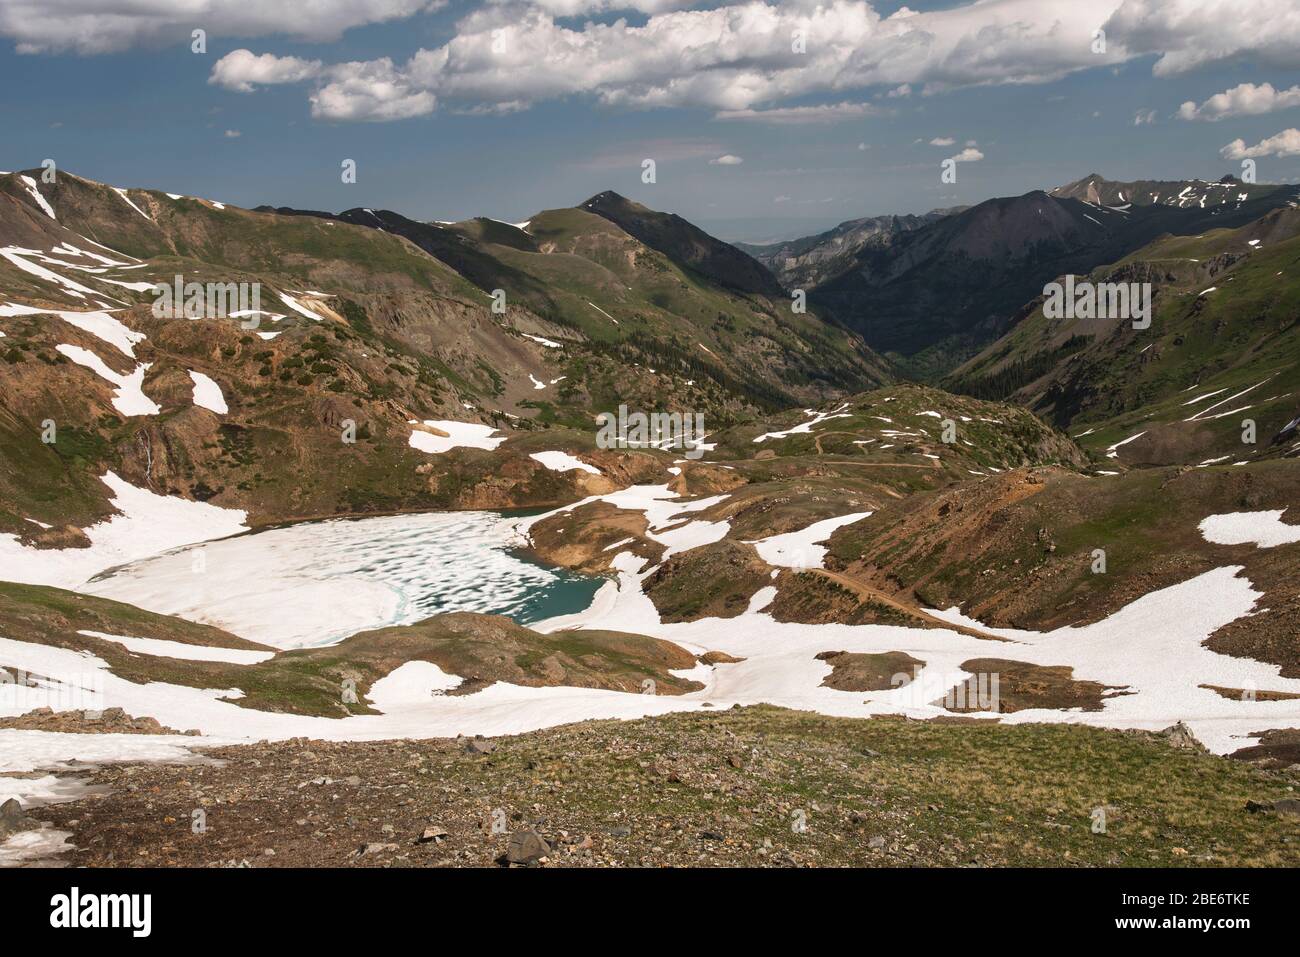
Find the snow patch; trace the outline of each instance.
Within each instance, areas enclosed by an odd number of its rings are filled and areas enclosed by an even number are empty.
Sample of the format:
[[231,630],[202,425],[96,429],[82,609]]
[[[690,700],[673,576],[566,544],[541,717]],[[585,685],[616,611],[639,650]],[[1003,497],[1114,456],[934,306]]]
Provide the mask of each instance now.
[[506,437],[493,437],[495,427],[474,423],[468,423],[449,420],[424,420],[423,425],[447,434],[438,435],[420,428],[413,429],[408,441],[409,446],[430,454],[441,454],[458,447],[463,447],[493,450],[506,441]]
[[115,187],[111,187],[122,199],[128,205],[138,213],[149,221],[153,222],[152,218],[146,213],[130,199],[125,189]]
[[1106,456],[1113,459],[1118,458],[1118,449],[1123,446],[1132,442],[1147,434],[1146,430],[1129,437],[1114,444],[1106,449]]
[[299,301],[286,293],[280,292],[278,294],[281,300],[285,302],[290,308],[302,315],[315,321],[324,321],[324,317],[302,305]]
[[144,394],[142,387],[144,375],[150,367],[150,363],[138,364],[131,373],[123,375],[114,371],[96,354],[86,349],[65,343],[56,345],[56,351],[78,364],[90,369],[116,387],[111,403],[123,416],[158,415],[162,409]]
[[29,193],[45,213],[52,219],[58,221],[54,211],[47,201],[39,191],[35,180],[31,177],[23,175],[20,178]]
[[144,340],[147,336],[131,329],[107,312],[86,312],[50,310],[15,304],[0,305],[0,317],[43,314],[55,315],[72,325],[93,335],[116,348],[129,358],[135,358],[134,345]]
[[553,471],[562,472],[573,470],[581,470],[593,474],[601,474],[598,469],[568,453],[561,451],[545,451],[531,454],[529,458],[539,462],[548,469]]
[[78,634],[94,637],[120,645],[133,653],[184,660],[222,662],[245,665],[255,664],[274,657],[275,652],[196,645],[167,640],[121,636],[88,630],[79,630]]
[[819,543],[826,542],[837,529],[870,516],[873,512],[867,511],[827,519],[813,523],[802,530],[770,536],[759,540],[751,541],[761,558],[769,564],[797,569],[824,568],[824,561],[827,549]]
[[229,410],[220,386],[208,376],[202,373],[190,370],[189,375],[193,383],[193,401],[195,405],[205,408],[219,414],[227,414]]
[[1286,509],[1219,514],[1206,517],[1198,526],[1205,540],[1218,544],[1233,545],[1252,543],[1261,548],[1268,548],[1300,542],[1300,525],[1289,525],[1282,522],[1281,518]]
[[843,411],[849,407],[849,403],[845,403],[830,412],[820,412],[810,409],[804,409],[805,415],[810,416],[810,420],[787,430],[766,433],[753,438],[752,443],[760,443],[773,438],[784,438],[790,435],[810,433],[814,426],[830,419],[845,417],[851,417],[850,413]]
[[524,337],[534,341],[548,348],[562,348],[561,343],[542,337],[526,333],[520,333]]

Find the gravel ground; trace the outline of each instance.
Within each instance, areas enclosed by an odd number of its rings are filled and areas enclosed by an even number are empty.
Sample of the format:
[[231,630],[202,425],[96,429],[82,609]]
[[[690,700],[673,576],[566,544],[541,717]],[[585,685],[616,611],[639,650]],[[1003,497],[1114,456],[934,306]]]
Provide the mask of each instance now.
[[830,718],[763,706],[716,713],[679,714],[628,722],[589,722],[500,739],[334,743],[300,740],[208,750],[208,763],[108,765],[85,772],[88,783],[107,787],[107,792],[30,812],[74,836],[63,863],[94,866],[495,866],[506,862],[540,866],[762,866],[1235,865],[1300,866],[1300,823],[1291,810],[1300,780],[1296,766],[1275,771],[1173,745],[1163,736],[1057,725],[1018,726]]

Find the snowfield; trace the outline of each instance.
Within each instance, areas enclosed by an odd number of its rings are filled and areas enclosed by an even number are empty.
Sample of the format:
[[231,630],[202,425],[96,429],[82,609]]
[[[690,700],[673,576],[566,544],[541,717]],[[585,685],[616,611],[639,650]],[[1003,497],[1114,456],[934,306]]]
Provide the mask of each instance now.
[[[0,637],[0,664],[101,691],[104,703],[180,730],[199,729],[201,737],[90,735],[0,730],[0,770],[32,771],[70,759],[187,759],[189,746],[296,737],[348,740],[518,733],[589,718],[633,718],[682,710],[766,703],[852,718],[899,712],[921,720],[948,714],[939,699],[970,675],[960,665],[971,658],[999,657],[1046,666],[1070,666],[1076,678],[1113,687],[1100,711],[1029,709],[1007,714],[973,713],[1010,724],[1045,721],[1159,730],[1183,720],[1206,746],[1221,755],[1249,745],[1267,728],[1300,727],[1300,700],[1229,699],[1201,685],[1300,694],[1300,679],[1281,678],[1279,666],[1217,654],[1202,644],[1215,630],[1254,611],[1261,595],[1235,566],[1219,568],[1142,597],[1095,624],[1043,632],[988,628],[952,609],[931,612],[946,622],[978,628],[1001,642],[938,627],[781,623],[763,611],[777,591],[762,587],[741,616],[666,625],[641,587],[652,568],[615,544],[616,579],[604,583],[587,609],[533,626],[545,633],[580,627],[658,636],[698,654],[716,650],[745,660],[690,669],[704,689],[674,697],[564,687],[526,688],[501,682],[469,696],[445,696],[461,679],[425,662],[407,662],[373,685],[367,697],[381,714],[334,719],[273,713],[238,707],[239,690],[126,682],[93,655]],[[358,630],[423,618],[441,609],[418,604],[436,582],[445,596],[448,580],[487,595],[506,590],[523,597],[550,573],[511,555],[506,546],[544,516],[510,519],[484,513],[408,515],[294,526],[167,551],[179,542],[242,529],[242,514],[135,490],[111,473],[105,477],[125,515],[88,530],[95,545],[88,555],[28,550],[0,537],[0,577],[77,584],[90,568],[150,551],[151,556],[83,586],[86,591],[222,626],[242,636],[284,648],[334,641]],[[722,538],[728,523],[691,517],[728,497],[681,501],[666,486],[635,486],[558,509],[552,515],[597,500],[646,514],[650,537],[678,553]],[[821,685],[833,667],[815,656],[829,650],[862,653],[904,651],[925,664],[888,691],[842,692]],[[1277,511],[1210,517],[1201,524],[1210,540],[1257,541],[1263,548],[1298,540]],[[812,559],[834,529],[866,517],[861,512],[816,522],[802,530],[759,540],[766,558],[777,566]],[[104,636],[138,654],[249,661],[258,653],[173,646],[129,636]],[[0,715],[18,715],[49,702],[61,687],[0,686]],[[58,788],[57,776],[3,781],[24,800],[48,799]]]
[[247,530],[245,512],[158,494],[129,484],[110,471],[100,478],[114,494],[110,501],[119,513],[84,530],[91,543],[91,548],[39,549],[23,546],[14,535],[0,533],[0,580],[75,589],[103,569],[192,543],[234,535]]
[[[688,502],[675,501],[678,496],[665,484],[653,486],[633,486],[604,496],[594,496],[558,511],[568,511],[590,502],[605,501],[618,508],[641,511],[645,514],[648,522],[647,537],[665,546],[664,559],[680,552],[718,541],[725,537],[730,527],[729,521],[713,522],[700,519],[681,521],[677,516],[705,510],[725,500],[728,496],[720,495]],[[528,522],[522,528],[526,533]]]
[[[1098,624],[1043,633],[996,631],[1014,643],[995,643],[956,632],[889,626],[805,625],[780,623],[760,611],[765,596],[757,595],[745,614],[735,619],[663,624],[640,586],[643,561],[626,552],[618,557],[619,581],[604,587],[586,613],[542,623],[538,628],[583,627],[631,631],[667,639],[698,653],[716,649],[747,660],[718,666],[710,689],[683,697],[682,706],[703,697],[719,707],[766,702],[846,717],[901,712],[920,719],[949,713],[933,703],[968,675],[959,665],[975,657],[1002,657],[1043,665],[1071,665],[1076,679],[1098,681],[1131,692],[1109,698],[1100,712],[1029,709],[999,716],[1004,723],[1063,721],[1108,727],[1159,730],[1183,719],[1210,749],[1222,754],[1249,745],[1262,728],[1300,726],[1300,701],[1245,701],[1228,699],[1198,685],[1300,692],[1300,680],[1279,678],[1279,666],[1215,654],[1200,645],[1215,629],[1250,612],[1260,594],[1230,566],[1143,597]],[[859,652],[903,651],[926,662],[914,683],[884,692],[846,693],[819,686],[832,669],[814,656],[828,650]],[[950,622],[988,629],[951,611],[934,613]]]

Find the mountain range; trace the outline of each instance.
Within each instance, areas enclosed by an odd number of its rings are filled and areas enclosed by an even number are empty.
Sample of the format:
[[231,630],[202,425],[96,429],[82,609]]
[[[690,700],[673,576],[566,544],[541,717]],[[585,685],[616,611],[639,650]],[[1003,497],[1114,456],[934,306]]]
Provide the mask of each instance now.
[[956,208],[948,210],[936,210],[923,215],[886,215],[848,220],[829,230],[812,236],[764,245],[737,243],[736,246],[767,266],[787,289],[809,289],[852,268],[856,255],[866,247],[888,248],[899,235],[922,227],[961,210]]
[[[108,467],[152,489],[244,506],[267,519],[452,502],[469,479],[431,484],[405,440],[410,421],[474,419],[520,432],[559,426],[591,432],[596,413],[626,405],[704,411],[715,428],[745,416],[854,392],[893,381],[887,365],[854,334],[811,314],[795,314],[764,266],[688,224],[605,195],[579,207],[540,212],[524,227],[481,219],[455,224],[420,223],[390,211],[355,209],[340,214],[240,209],[222,203],[155,190],[120,189],[63,172],[49,185],[34,170],[0,177],[0,297],[6,318],[0,350],[0,446],[14,466],[0,480],[0,526],[31,535],[26,519],[77,525],[111,511],[99,477]],[[154,283],[171,286],[175,278],[260,285],[262,313],[257,322],[160,320],[151,314]],[[223,420],[193,405],[191,372],[219,381],[231,413]],[[337,448],[336,425],[348,419],[364,429],[360,445]],[[503,505],[555,500],[553,492],[505,494]],[[40,424],[55,421],[62,441],[42,443]],[[328,468],[320,468],[325,447],[341,454]],[[503,290],[503,313],[492,311],[496,289]],[[546,488],[557,476],[532,468]]]
[[934,382],[1007,332],[1019,308],[1040,294],[1044,284],[1065,273],[1085,274],[1102,265],[1117,262],[1164,235],[1194,236],[1211,229],[1240,227],[1297,200],[1297,187],[1242,183],[1229,176],[1218,182],[1182,181],[1110,182],[1094,174],[1049,192],[1033,191],[1018,197],[994,198],[947,215],[928,214],[929,222],[871,228],[851,242],[842,242],[836,231],[787,245],[805,261],[827,260],[834,268],[794,276],[813,279],[808,300],[832,320],[855,331],[905,375]]
[[[1241,861],[1295,863],[1282,821],[1242,824],[1245,793],[1283,802],[1287,779],[1267,775],[1295,763],[1300,681],[1300,534],[1286,516],[1300,476],[1300,210],[1295,186],[1101,179],[924,215],[859,218],[805,239],[743,249],[609,191],[519,221],[424,222],[387,209],[239,208],[216,200],[29,170],[0,177],[0,665],[33,675],[0,730],[46,748],[30,768],[94,753],[115,760],[144,735],[176,749],[234,743],[222,765],[95,770],[121,820],[106,842],[89,838],[78,803],[39,808],[7,828],[67,827],[79,863],[210,861],[214,852],[189,830],[192,778],[221,793],[222,851],[300,863],[429,863],[450,838],[461,863],[511,859],[504,835],[483,826],[485,772],[506,774],[540,808],[539,780],[599,764],[596,814],[612,843],[611,805],[641,821],[644,862],[698,860],[697,835],[752,818],[782,840],[805,783],[769,799],[749,775],[804,764],[809,747],[834,771],[813,813],[822,862],[856,861],[880,849],[860,823],[903,808],[928,821],[941,799],[916,754],[979,755],[992,803],[1025,789],[1024,755],[1056,755],[1041,773],[1087,794],[1067,813],[1055,783],[1018,817],[977,808],[963,839],[998,861],[1179,862],[1144,832],[1121,831],[1104,847],[1087,828],[1097,754],[1128,754],[1107,796],[1139,780],[1162,835],[1169,779],[1221,782],[1179,791],[1180,814],[1203,825],[1173,846],[1215,847],[1229,833]],[[1055,281],[1151,288],[1150,322],[1056,311],[1044,287]],[[604,424],[631,411],[703,417],[694,444],[601,440]],[[89,669],[112,690],[108,710],[37,707],[35,695]],[[356,767],[387,783],[404,772],[463,801],[434,827],[405,791],[368,787]],[[689,787],[687,849],[651,816]],[[907,862],[956,863],[947,822]],[[156,308],[178,284],[209,296],[193,314]],[[858,798],[883,782],[907,782],[883,812]],[[593,750],[589,719],[633,719]],[[47,778],[0,778],[29,804]],[[737,860],[764,862],[769,849],[748,836]],[[994,704],[979,705],[979,679],[1002,682]],[[524,832],[538,858],[546,817]],[[844,782],[850,760],[880,776]],[[708,742],[684,765],[681,740]],[[883,729],[864,759],[862,728]],[[777,733],[791,745],[769,761]]]
[[[0,297],[9,303],[0,373],[5,383],[0,435],[19,467],[0,480],[6,528],[32,534],[21,514],[48,522],[105,515],[109,503],[96,477],[110,467],[159,489],[253,507],[270,518],[417,504],[450,504],[467,477],[438,487],[366,454],[301,488],[266,460],[311,473],[324,440],[309,424],[360,421],[373,441],[407,432],[409,422],[472,417],[516,432],[552,428],[590,431],[595,413],[624,404],[702,410],[718,428],[799,403],[817,403],[920,375],[976,396],[1022,402],[1059,428],[1074,428],[1102,450],[1153,419],[1163,423],[1124,449],[1154,462],[1199,462],[1231,447],[1231,424],[1217,415],[1179,417],[1178,397],[1197,386],[1228,396],[1257,382],[1273,382],[1249,402],[1270,439],[1295,418],[1295,236],[1299,219],[1296,187],[1198,181],[1115,183],[1093,174],[1062,187],[930,214],[853,219],[823,234],[772,246],[735,248],[672,214],[658,213],[609,191],[513,225],[483,218],[456,223],[421,222],[386,209],[355,208],[337,214],[270,206],[247,210],[163,191],[114,188],[64,172],[47,185],[36,170],[0,177]],[[1156,291],[1156,320],[1149,334],[1099,320],[1043,318],[1042,286],[1066,272],[1106,280],[1150,280]],[[223,322],[162,323],[148,313],[153,284],[178,276],[262,284],[265,324],[255,333]],[[190,404],[191,371],[217,378],[238,414],[221,423]],[[38,422],[49,418],[76,440],[75,452],[39,440]],[[124,381],[159,412],[122,416]],[[516,490],[502,496],[507,505],[546,501],[548,493]],[[808,286],[810,312],[791,309],[793,282]],[[65,314],[100,309],[94,324]]]

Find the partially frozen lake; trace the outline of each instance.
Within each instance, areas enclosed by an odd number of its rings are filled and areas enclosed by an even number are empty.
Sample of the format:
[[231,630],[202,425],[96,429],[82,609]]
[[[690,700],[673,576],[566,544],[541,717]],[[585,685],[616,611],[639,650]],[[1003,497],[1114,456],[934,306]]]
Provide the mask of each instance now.
[[481,511],[403,515],[300,523],[185,547],[106,570],[79,590],[223,628],[248,639],[284,648],[332,643],[358,631],[413,622],[442,612],[467,611],[506,615],[525,624],[586,609],[603,580],[544,566],[519,552],[518,516]]

